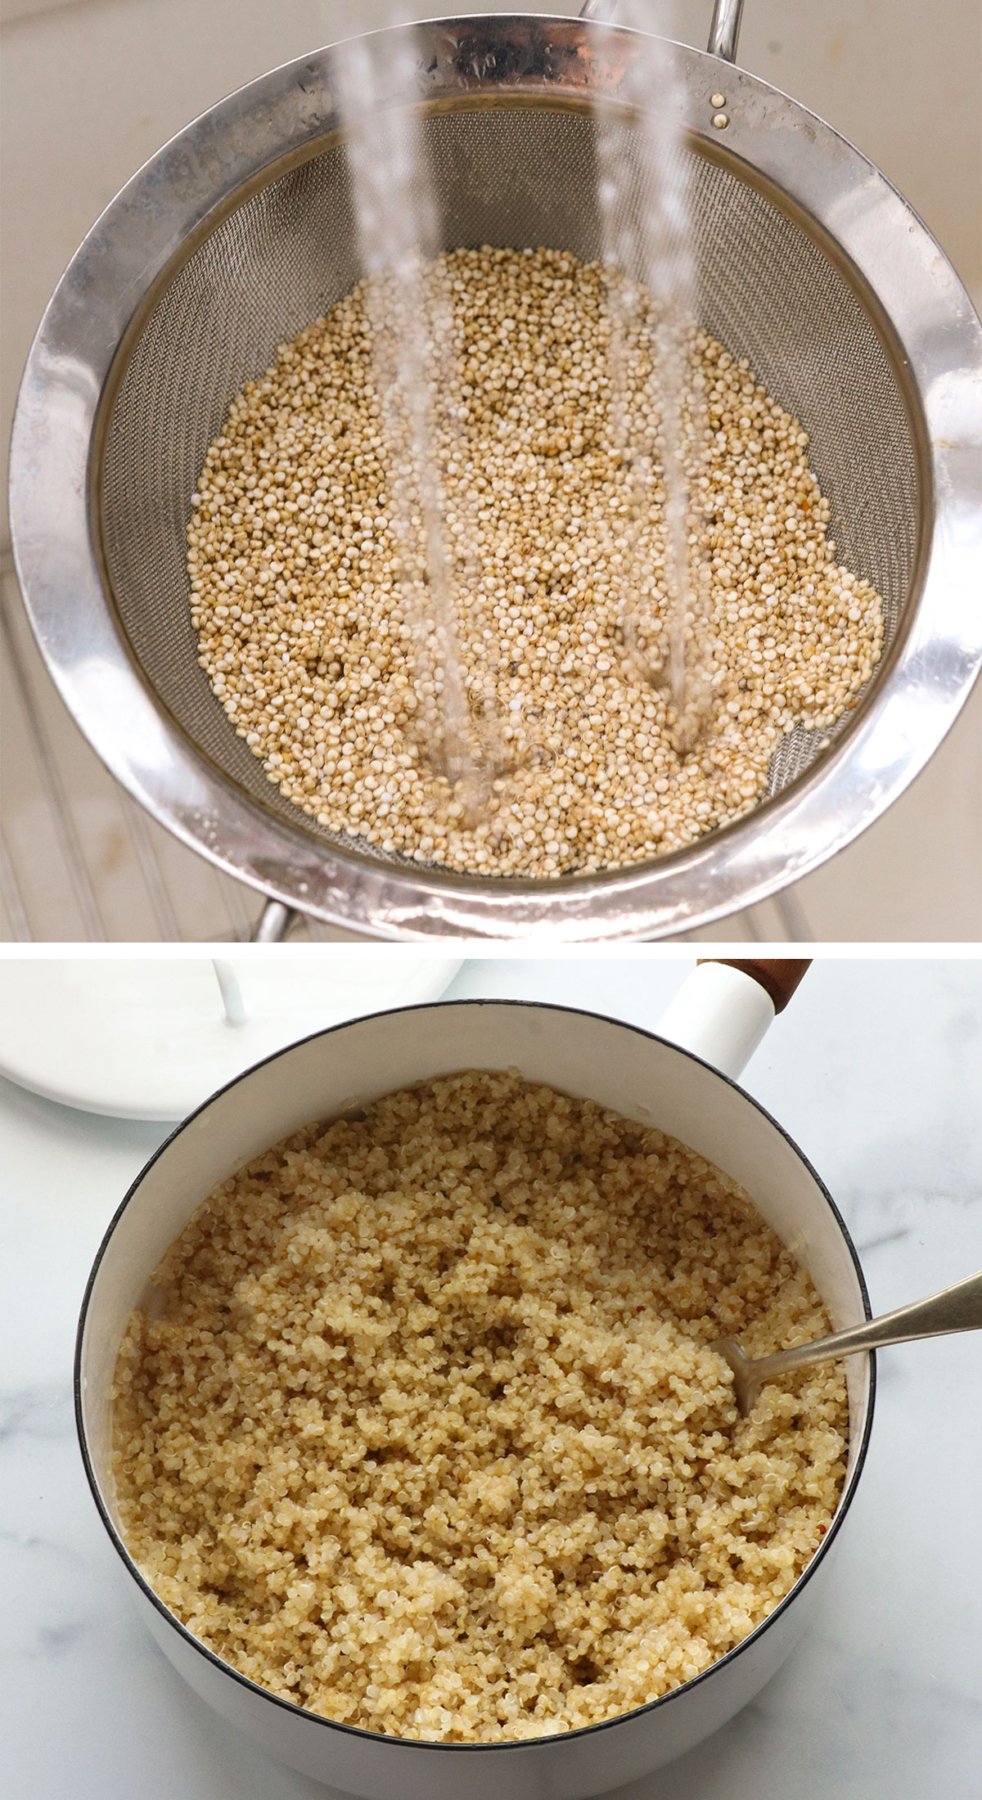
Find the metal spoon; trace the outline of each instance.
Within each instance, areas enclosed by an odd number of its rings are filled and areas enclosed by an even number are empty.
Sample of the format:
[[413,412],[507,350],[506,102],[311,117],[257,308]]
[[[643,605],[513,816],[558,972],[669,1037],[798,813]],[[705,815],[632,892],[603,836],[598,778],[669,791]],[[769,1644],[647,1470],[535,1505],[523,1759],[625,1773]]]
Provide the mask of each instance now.
[[760,1359],[747,1358],[736,1341],[727,1337],[716,1341],[712,1347],[726,1360],[733,1373],[738,1408],[743,1416],[750,1412],[763,1385],[788,1370],[846,1356],[850,1353],[921,1338],[982,1328],[982,1271],[921,1301],[910,1304],[855,1327]]

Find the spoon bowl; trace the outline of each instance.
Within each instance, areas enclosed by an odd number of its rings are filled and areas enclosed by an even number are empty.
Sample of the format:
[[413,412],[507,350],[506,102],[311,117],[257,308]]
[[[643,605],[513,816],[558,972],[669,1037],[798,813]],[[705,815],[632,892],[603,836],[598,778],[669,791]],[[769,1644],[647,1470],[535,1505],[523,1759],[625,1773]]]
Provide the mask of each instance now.
[[712,1346],[732,1370],[737,1404],[741,1415],[746,1416],[752,1409],[762,1386],[789,1370],[891,1344],[967,1330],[982,1329],[982,1271],[929,1297],[844,1331],[761,1358],[749,1359],[734,1338],[720,1338]]

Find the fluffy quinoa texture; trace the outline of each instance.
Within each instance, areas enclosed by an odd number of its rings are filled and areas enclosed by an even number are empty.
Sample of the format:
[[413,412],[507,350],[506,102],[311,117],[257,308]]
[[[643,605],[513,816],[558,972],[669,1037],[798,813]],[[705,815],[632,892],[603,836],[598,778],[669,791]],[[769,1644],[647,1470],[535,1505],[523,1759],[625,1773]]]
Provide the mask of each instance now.
[[155,1275],[153,1303],[131,1317],[114,1381],[115,1478],[126,1543],[151,1585],[188,1628],[235,1668],[276,1694],[333,1719],[407,1738],[483,1742],[534,1737],[589,1725],[650,1701],[708,1667],[766,1617],[815,1552],[841,1492],[847,1435],[844,1375],[834,1364],[765,1388],[749,1419],[737,1416],[729,1373],[709,1344],[729,1333],[760,1354],[830,1328],[811,1281],[733,1181],[672,1138],[508,1072],[464,1072],[377,1100],[360,1116],[301,1131],[222,1184],[194,1215]]

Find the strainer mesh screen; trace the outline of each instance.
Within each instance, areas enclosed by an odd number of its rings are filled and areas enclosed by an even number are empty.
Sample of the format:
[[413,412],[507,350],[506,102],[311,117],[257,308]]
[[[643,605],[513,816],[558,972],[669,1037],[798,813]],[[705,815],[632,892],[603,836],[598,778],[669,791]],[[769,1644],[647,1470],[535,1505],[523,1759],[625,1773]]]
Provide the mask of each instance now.
[[[237,390],[271,363],[278,343],[292,337],[349,289],[360,273],[344,151],[336,145],[257,192],[211,234],[166,288],[148,319],[116,396],[102,470],[103,547],[118,612],[136,659],[177,722],[226,777],[306,834],[330,835],[277,792],[231,726],[199,668],[189,615],[184,543],[191,498],[206,450]],[[919,483],[911,424],[887,349],[840,270],[797,221],[730,169],[689,151],[702,324],[738,356],[745,356],[766,388],[809,430],[812,462],[831,507],[838,558],[877,586],[886,603],[888,644],[907,599],[915,560]],[[600,256],[600,225],[593,200],[595,129],[589,115],[543,108],[501,106],[432,116],[425,121],[446,246],[550,246],[590,259]],[[798,730],[772,760],[772,790],[784,786],[805,768],[821,746],[811,734]]]

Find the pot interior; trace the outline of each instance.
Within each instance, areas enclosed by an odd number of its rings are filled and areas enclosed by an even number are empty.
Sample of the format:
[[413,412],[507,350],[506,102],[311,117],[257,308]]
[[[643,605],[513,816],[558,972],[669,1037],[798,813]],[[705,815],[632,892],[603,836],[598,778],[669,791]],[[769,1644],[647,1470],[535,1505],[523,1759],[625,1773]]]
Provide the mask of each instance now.
[[[148,1278],[187,1220],[217,1184],[275,1142],[314,1120],[326,1120],[393,1090],[466,1068],[516,1068],[527,1078],[595,1102],[681,1139],[745,1187],[763,1216],[809,1273],[838,1330],[868,1317],[861,1276],[850,1242],[821,1184],[789,1139],[737,1086],[688,1054],[638,1029],[590,1014],[536,1004],[473,1001],[412,1008],[357,1020],[290,1047],[241,1077],[207,1103],[176,1132],[140,1177],[109,1233],[94,1275],[84,1317],[78,1374],[88,1454],[105,1503],[118,1528],[111,1472],[111,1393],[116,1356],[131,1312],[144,1296]],[[870,1406],[870,1362],[860,1354],[845,1362],[850,1412],[850,1450],[840,1509],[851,1491]]]

